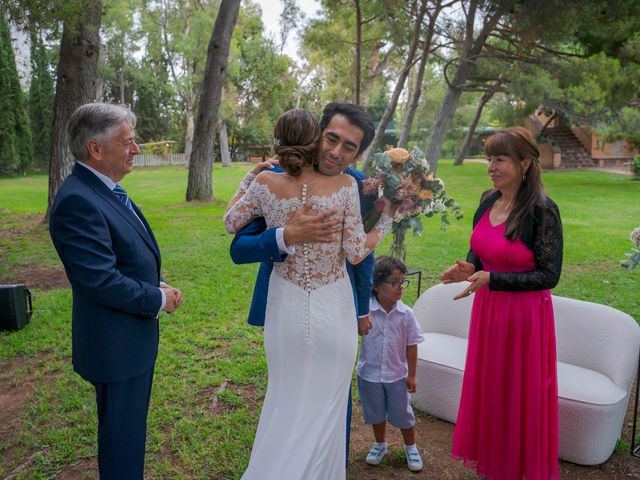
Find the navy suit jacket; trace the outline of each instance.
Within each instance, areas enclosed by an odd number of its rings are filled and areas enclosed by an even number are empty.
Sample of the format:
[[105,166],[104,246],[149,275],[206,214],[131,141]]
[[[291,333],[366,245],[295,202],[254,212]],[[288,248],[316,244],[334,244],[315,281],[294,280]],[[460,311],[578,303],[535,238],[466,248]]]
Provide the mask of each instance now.
[[[276,241],[275,228],[267,229],[264,218],[257,218],[237,232],[232,242],[230,250],[232,260],[237,264],[261,262],[256,281],[249,313],[248,323],[255,326],[264,326],[269,281],[274,262],[283,262],[287,255],[281,255]],[[374,254],[372,253],[356,266],[347,262],[347,271],[349,275],[356,305],[356,311],[358,315],[365,315],[369,313],[369,303],[373,281]],[[360,195],[361,215],[372,209],[376,196],[366,196],[362,194],[362,182],[367,176],[363,173],[350,167],[343,172],[352,176],[356,181]],[[277,166],[274,171],[282,171]]]
[[157,314],[162,304],[162,296],[159,289],[161,261],[159,249],[151,229],[141,211],[133,204],[139,220],[109,189],[98,177],[81,165],[76,165],[72,173],[62,185],[53,202],[49,223],[51,237],[71,284],[73,297],[72,318],[72,355],[74,370],[86,380],[97,383],[116,382],[142,374],[153,366],[157,355],[159,336]]

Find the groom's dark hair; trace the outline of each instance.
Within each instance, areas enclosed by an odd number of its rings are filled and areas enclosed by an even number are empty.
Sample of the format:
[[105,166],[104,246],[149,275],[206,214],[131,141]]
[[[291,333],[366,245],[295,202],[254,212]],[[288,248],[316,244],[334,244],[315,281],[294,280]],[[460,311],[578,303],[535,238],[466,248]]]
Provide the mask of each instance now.
[[367,109],[359,105],[345,102],[331,102],[325,106],[321,120],[320,125],[321,130],[324,130],[336,114],[340,114],[346,117],[350,123],[360,128],[363,132],[363,137],[358,151],[358,155],[368,147],[373,139],[375,132],[372,116]]

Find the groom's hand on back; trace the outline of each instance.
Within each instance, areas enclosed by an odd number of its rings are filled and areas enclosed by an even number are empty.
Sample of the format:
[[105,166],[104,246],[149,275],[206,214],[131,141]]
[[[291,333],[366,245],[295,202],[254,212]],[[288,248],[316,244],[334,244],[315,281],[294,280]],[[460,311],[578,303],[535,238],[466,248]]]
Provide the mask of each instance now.
[[336,209],[332,209],[317,215],[309,214],[311,207],[311,203],[306,203],[287,223],[284,229],[284,239],[287,246],[304,243],[328,243],[337,241],[334,234],[341,230],[341,220],[332,218],[336,212]]

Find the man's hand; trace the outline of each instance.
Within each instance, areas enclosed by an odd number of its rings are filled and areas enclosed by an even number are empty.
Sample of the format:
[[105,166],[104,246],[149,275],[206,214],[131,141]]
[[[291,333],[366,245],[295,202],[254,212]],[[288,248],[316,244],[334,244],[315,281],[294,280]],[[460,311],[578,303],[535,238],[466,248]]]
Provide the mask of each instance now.
[[171,313],[181,305],[182,299],[182,292],[178,289],[172,287],[165,283],[161,283],[160,288],[165,292],[166,300],[164,309],[167,313]]
[[307,202],[287,223],[283,231],[284,241],[287,246],[304,243],[328,243],[337,241],[334,234],[340,231],[342,227],[340,220],[330,218],[336,213],[336,209],[332,209],[318,215],[308,215],[311,208],[311,203]]
[[365,336],[369,333],[373,326],[372,323],[371,315],[369,315],[362,317],[358,318],[358,334],[361,336]]
[[416,377],[414,376],[408,376],[406,380],[407,388],[408,392],[413,394],[416,390]]

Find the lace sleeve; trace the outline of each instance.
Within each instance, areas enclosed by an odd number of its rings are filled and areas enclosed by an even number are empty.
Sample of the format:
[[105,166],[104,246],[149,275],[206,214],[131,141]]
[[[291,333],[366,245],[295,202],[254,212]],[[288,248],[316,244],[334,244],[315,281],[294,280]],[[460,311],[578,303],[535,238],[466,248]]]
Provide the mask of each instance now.
[[244,194],[238,198],[236,202],[230,205],[223,218],[225,227],[229,233],[235,233],[255,218],[262,216],[261,190],[266,187],[258,181],[254,181],[248,185],[243,180],[236,196],[245,188]]
[[475,268],[475,272],[477,272],[484,269],[481,261],[479,257],[474,253],[472,249],[469,249],[466,259],[467,262],[473,264]]
[[534,224],[533,252],[535,257],[536,269],[528,272],[490,272],[490,290],[526,291],[551,289],[555,287],[559,280],[561,272],[563,255],[563,233],[558,209],[554,205],[542,211],[541,219]]
[[392,224],[392,218],[383,213],[374,228],[367,235],[364,231],[360,209],[360,204],[356,182],[352,179],[352,184],[346,191],[346,195],[342,241],[342,247],[346,254],[348,261],[354,265],[360,263],[378,244],[390,229]]

